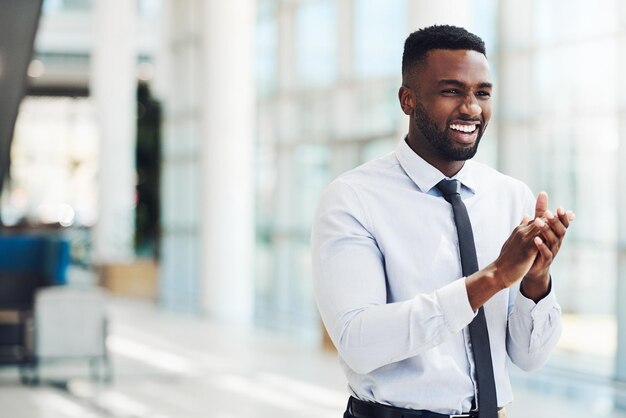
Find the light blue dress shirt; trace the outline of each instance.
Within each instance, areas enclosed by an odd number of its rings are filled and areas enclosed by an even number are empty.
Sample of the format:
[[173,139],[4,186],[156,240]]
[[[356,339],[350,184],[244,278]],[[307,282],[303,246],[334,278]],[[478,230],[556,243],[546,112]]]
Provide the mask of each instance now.
[[[323,193],[317,210],[312,233],[312,246],[315,295],[322,319],[339,353],[340,362],[347,377],[350,392],[359,399],[406,408],[428,410],[448,414],[462,413],[470,410],[476,386],[471,344],[467,328],[475,314],[470,305],[461,268],[456,230],[451,206],[434,187],[445,176],[413,152],[402,140],[394,152],[347,172],[331,183]],[[520,294],[518,282],[514,287],[500,291],[485,304],[499,407],[512,402],[512,391],[506,367],[506,357],[523,370],[533,370],[544,364],[559,338],[561,329],[560,308],[552,291],[537,304]],[[533,217],[535,200],[527,185],[479,163],[468,160],[455,177],[462,183],[462,196],[472,222],[479,265],[481,269],[496,259],[504,242],[525,214]]]

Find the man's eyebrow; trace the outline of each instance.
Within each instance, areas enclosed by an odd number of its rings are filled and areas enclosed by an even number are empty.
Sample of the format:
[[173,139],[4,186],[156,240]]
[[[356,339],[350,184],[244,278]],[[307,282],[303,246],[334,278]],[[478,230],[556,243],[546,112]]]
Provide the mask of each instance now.
[[[450,85],[463,88],[466,87],[466,84],[458,80],[454,79],[443,79],[438,81],[437,85],[442,86],[446,85]],[[478,85],[478,88],[487,88],[491,89],[493,86],[493,84],[489,82],[483,82]]]
[[439,80],[437,84],[441,86],[444,85],[451,85],[459,87],[465,87],[465,83],[462,82],[458,80],[452,79],[441,79],[443,80]]

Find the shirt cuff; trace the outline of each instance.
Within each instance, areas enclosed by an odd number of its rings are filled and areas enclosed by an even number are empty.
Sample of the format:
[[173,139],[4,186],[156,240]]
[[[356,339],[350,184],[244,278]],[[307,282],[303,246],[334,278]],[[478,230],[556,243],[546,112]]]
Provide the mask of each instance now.
[[518,290],[515,304],[517,310],[521,313],[529,315],[535,320],[539,318],[547,316],[555,307],[558,307],[558,303],[555,295],[553,289],[550,289],[549,293],[537,303],[523,295],[519,289]]
[[440,305],[448,328],[452,333],[456,333],[460,331],[470,323],[476,314],[471,307],[468,296],[465,281],[465,276],[437,290],[436,294]]

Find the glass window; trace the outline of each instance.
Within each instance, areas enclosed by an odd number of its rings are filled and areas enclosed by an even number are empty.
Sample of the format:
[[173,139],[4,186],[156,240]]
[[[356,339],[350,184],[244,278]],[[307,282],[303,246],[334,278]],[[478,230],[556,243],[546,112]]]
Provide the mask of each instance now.
[[316,1],[306,1],[300,4],[295,14],[295,55],[296,59],[295,66],[298,79],[302,85],[309,86],[328,85],[337,78],[338,68],[338,31],[337,6],[336,2],[328,0],[318,0]]
[[303,239],[308,243],[308,238],[310,226],[319,197],[320,193],[330,180],[329,173],[330,150],[326,146],[320,145],[301,144],[297,146],[293,157],[295,158],[293,189],[293,215],[297,226],[303,230],[304,234]]
[[93,6],[93,0],[44,0],[42,7],[43,13],[53,13],[61,11],[80,11],[82,12],[91,10]]
[[259,6],[259,14],[256,29],[256,72],[257,88],[260,95],[263,96],[273,92],[276,88],[276,81],[278,77],[278,26],[274,11],[266,1],[263,7]]
[[325,145],[299,144],[293,147],[289,146],[260,146],[258,155],[259,173],[257,180],[257,207],[256,282],[255,286],[256,302],[256,319],[261,325],[287,329],[297,329],[302,333],[318,331],[319,324],[312,291],[309,243],[311,221],[321,191],[330,180],[329,169],[331,154]]
[[398,100],[398,94],[399,82],[395,81],[391,82],[376,83],[372,82],[363,84],[359,89],[354,91],[357,119],[356,123],[358,135],[365,138],[377,135],[385,136],[397,129],[399,120],[403,115]]
[[393,151],[400,140],[404,140],[401,138],[392,137],[390,138],[386,138],[369,141],[362,147],[361,152],[361,159],[363,163],[374,159],[379,158]]
[[28,97],[22,102],[15,128],[14,138],[11,149],[11,181],[8,188],[3,189],[4,198],[2,204],[3,221],[7,224],[22,222],[33,224],[46,223],[59,223],[64,226],[92,226],[97,219],[97,199],[98,143],[94,115],[90,100],[81,98],[38,98]]
[[496,0],[472,0],[472,17],[473,23],[471,31],[482,38],[486,46],[488,56],[492,57],[494,52],[498,50],[497,21],[497,13],[498,9]]
[[161,11],[161,0],[139,0],[139,12],[140,16],[147,18],[157,18]]
[[406,33],[407,9],[406,0],[355,0],[354,5],[354,64],[356,76],[362,77],[396,76],[400,74],[402,52]]
[[[563,310],[564,326],[555,361],[570,359],[566,367],[599,373],[612,373],[609,367],[595,367],[612,363],[616,350],[615,294],[617,279],[617,238],[618,219],[616,194],[611,192],[617,188],[619,128],[619,75],[618,68],[619,34],[617,26],[619,3],[612,0],[600,0],[590,8],[588,2],[559,0],[550,2],[534,1],[530,7],[532,38],[509,37],[510,28],[502,24],[500,68],[507,83],[499,96],[500,106],[500,145],[504,159],[503,169],[526,181],[534,191],[546,190],[550,196],[550,208],[559,205],[575,210],[577,218],[552,269],[555,290]],[[504,20],[509,22],[526,16],[509,5],[504,11]],[[594,335],[593,339],[582,340],[579,335]]]
[[535,0],[532,5],[535,25],[535,40],[544,44],[560,41],[577,41],[592,37],[614,34],[618,29],[619,23],[618,3],[614,0],[596,0],[591,8],[587,0],[571,0],[545,1]]

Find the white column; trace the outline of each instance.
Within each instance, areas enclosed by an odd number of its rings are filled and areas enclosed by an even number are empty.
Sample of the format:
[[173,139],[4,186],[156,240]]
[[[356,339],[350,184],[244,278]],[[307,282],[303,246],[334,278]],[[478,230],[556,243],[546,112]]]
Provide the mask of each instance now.
[[[617,346],[615,364],[615,378],[621,383],[626,382],[626,306],[624,302],[626,298],[626,194],[622,192],[626,186],[626,170],[618,169],[617,187],[615,191],[617,195],[617,214],[618,218],[617,257],[616,313],[617,327]],[[626,90],[626,84],[620,78],[617,82],[621,94],[617,96],[621,98],[619,105],[619,146],[616,158],[620,163],[626,160],[626,102],[624,94]],[[622,74],[626,67],[626,30],[624,28],[618,37],[619,41],[618,60],[619,69],[618,74]],[[616,395],[615,400],[617,406],[621,409],[626,409],[626,400]],[[619,11],[622,16],[626,16],[626,6],[622,5]]]
[[201,144],[200,148],[201,170],[200,190],[201,224],[201,287],[204,310],[213,317],[247,324],[252,319],[253,295],[253,252],[254,248],[253,161],[255,113],[254,58],[255,0],[235,0],[231,1],[207,0],[201,6],[201,20],[202,70],[199,88],[201,92]]
[[[616,299],[617,341],[615,378],[621,382],[626,382],[626,308],[623,301],[626,300],[626,195],[623,193],[618,193],[618,205],[617,209],[618,221],[617,264],[617,278]],[[620,142],[619,149],[617,157],[621,163],[626,157],[626,119],[626,113],[622,110],[622,114],[620,122]],[[624,169],[618,169],[617,190],[625,190],[626,184],[626,173]],[[620,408],[626,409],[626,401],[620,398],[615,398]]]
[[295,63],[294,42],[295,42],[294,11],[297,3],[284,3],[278,9],[278,15],[277,19],[278,25],[278,80],[280,90],[287,90],[292,89],[295,83],[294,68]]
[[98,221],[94,229],[94,261],[99,264],[120,263],[131,261],[133,254],[135,187],[136,180],[135,169],[136,111],[136,56],[135,33],[137,3],[132,0],[95,0],[94,7],[93,49],[91,55],[91,75],[90,86],[99,133],[99,188]]
[[354,28],[354,4],[353,0],[340,0],[337,7],[340,25],[339,26],[339,40],[338,57],[339,79],[342,81],[351,80],[354,76],[354,63],[353,54],[347,51],[354,51],[354,42],[353,38]]
[[200,162],[201,126],[202,115],[199,109],[203,99],[202,85],[205,73],[200,66],[201,49],[199,39],[204,24],[199,15],[201,0],[162,0],[162,39],[157,76],[159,97],[163,105],[161,171],[161,254],[159,262],[159,303],[165,308],[180,311],[197,313],[201,310],[199,250],[201,213],[199,200],[202,195],[199,172]]

